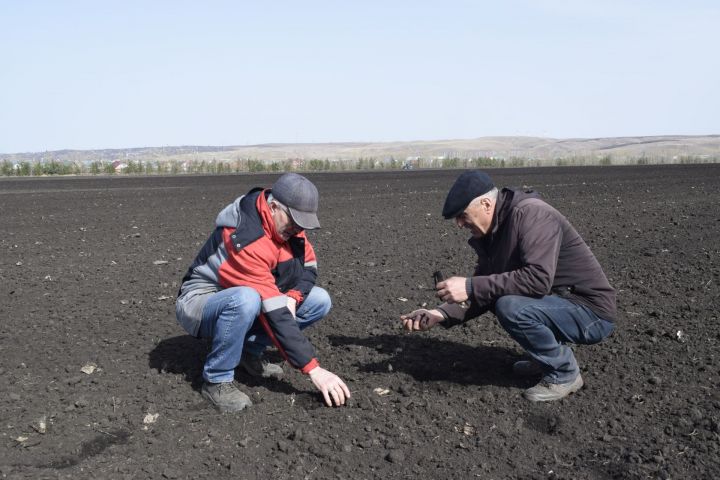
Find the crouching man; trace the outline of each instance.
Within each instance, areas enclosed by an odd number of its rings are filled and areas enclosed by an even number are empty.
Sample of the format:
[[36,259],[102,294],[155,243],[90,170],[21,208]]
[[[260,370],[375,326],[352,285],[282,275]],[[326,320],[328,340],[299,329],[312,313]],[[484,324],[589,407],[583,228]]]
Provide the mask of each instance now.
[[[437,284],[437,296],[446,302],[433,310],[420,309],[400,317],[406,330],[426,330],[438,324],[448,327],[468,320],[488,311],[493,311],[504,329],[526,352],[529,359],[516,362],[513,369],[516,374],[542,376],[542,382],[524,392],[524,397],[532,401],[551,401],[560,399],[580,389],[584,384],[573,351],[565,343],[592,344],[599,342],[612,333],[616,316],[616,296],[597,260],[587,245],[565,217],[534,193],[506,188],[499,192],[488,175],[479,171],[469,171],[458,178],[447,195],[442,214],[447,219],[454,219],[458,227],[468,228],[472,236],[469,243],[477,254],[477,263],[472,277],[452,277]],[[466,309],[460,304],[469,303]]]
[[317,264],[314,250],[303,231],[321,227],[317,217],[319,195],[316,187],[305,177],[290,172],[281,176],[270,189],[255,188],[226,207],[218,214],[213,232],[203,246],[183,278],[176,304],[177,320],[191,336],[211,339],[211,347],[204,364],[202,394],[216,409],[225,412],[236,412],[252,405],[251,399],[234,385],[234,369],[239,366],[252,376],[280,379],[284,372],[280,365],[269,363],[263,356],[264,350],[273,342],[289,364],[308,375],[328,406],[344,404],[351,394],[342,379],[319,366],[313,347],[301,331],[326,316],[331,307],[330,297],[324,289],[316,286]]

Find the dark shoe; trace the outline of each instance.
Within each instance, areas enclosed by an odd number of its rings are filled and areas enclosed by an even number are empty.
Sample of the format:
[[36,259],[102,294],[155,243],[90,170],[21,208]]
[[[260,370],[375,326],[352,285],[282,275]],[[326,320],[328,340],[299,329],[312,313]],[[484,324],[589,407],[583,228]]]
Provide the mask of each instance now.
[[542,367],[536,361],[530,360],[521,360],[513,363],[513,373],[520,376],[540,376],[543,372]]
[[283,377],[284,371],[280,365],[271,363],[264,358],[263,356],[243,355],[239,364],[246,372],[252,376],[262,378],[271,378],[279,380]]
[[542,402],[559,400],[574,392],[578,391],[584,384],[583,380],[580,374],[572,381],[566,383],[556,384],[550,383],[543,381],[531,388],[526,390],[523,395],[528,400],[536,402]]
[[250,398],[236,387],[233,382],[219,383],[214,383],[204,382],[201,391],[202,395],[213,404],[215,408],[222,412],[238,412],[252,405]]

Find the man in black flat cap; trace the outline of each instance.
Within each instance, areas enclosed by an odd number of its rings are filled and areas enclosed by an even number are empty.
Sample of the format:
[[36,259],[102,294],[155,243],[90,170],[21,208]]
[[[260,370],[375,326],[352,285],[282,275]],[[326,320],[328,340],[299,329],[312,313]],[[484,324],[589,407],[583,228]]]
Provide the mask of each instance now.
[[448,193],[442,213],[445,219],[454,219],[458,226],[469,229],[472,236],[469,242],[479,257],[472,277],[452,277],[437,284],[437,296],[445,302],[434,309],[419,309],[400,317],[404,328],[409,331],[426,330],[437,324],[450,327],[476,317],[487,311],[495,312],[500,324],[527,353],[528,359],[516,362],[512,370],[519,375],[543,375],[540,383],[524,392],[524,397],[532,401],[556,401],[580,389],[584,385],[575,356],[566,343],[593,344],[601,341],[612,333],[616,316],[616,296],[593,253],[567,219],[533,192],[504,188],[499,192],[488,175],[480,171],[470,171],[460,175]]

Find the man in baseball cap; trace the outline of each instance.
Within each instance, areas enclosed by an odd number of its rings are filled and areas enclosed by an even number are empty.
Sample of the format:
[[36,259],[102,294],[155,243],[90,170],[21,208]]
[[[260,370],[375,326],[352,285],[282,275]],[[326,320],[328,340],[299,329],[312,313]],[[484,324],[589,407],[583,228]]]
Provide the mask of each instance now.
[[195,337],[211,339],[211,348],[204,365],[202,395],[221,412],[238,412],[252,405],[251,399],[234,385],[234,369],[239,366],[252,376],[279,379],[284,375],[281,365],[270,363],[263,357],[264,350],[273,342],[288,363],[309,376],[328,406],[345,404],[351,393],[343,380],[320,366],[313,347],[301,331],[327,315],[332,305],[328,292],[315,285],[317,274],[317,262],[314,250],[304,231],[321,227],[317,216],[319,200],[318,190],[306,177],[293,173],[287,173],[278,178],[270,189],[254,188],[224,208],[217,216],[214,230],[196,257],[183,279],[176,303],[177,320],[187,332]]
[[486,172],[470,171],[459,176],[449,191],[442,212],[444,218],[454,220],[457,226],[468,229],[473,237],[468,241],[478,255],[473,275],[466,277],[454,276],[436,284],[437,296],[445,302],[432,310],[420,309],[401,316],[402,327],[411,331],[428,329],[439,323],[448,328],[479,316],[487,311],[495,313],[500,324],[525,351],[528,358],[516,362],[513,367],[514,374],[536,376],[542,378],[538,384],[524,392],[525,398],[532,401],[556,401],[580,389],[584,385],[573,350],[565,343],[586,344],[598,343],[614,331],[616,316],[616,295],[592,252],[567,219],[534,192],[505,188],[499,192]]

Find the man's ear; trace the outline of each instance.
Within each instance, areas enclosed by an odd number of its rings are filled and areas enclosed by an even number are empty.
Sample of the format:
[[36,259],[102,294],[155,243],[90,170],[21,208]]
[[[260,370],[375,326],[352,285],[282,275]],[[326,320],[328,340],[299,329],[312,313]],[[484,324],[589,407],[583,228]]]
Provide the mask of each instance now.
[[482,204],[486,212],[488,212],[491,210],[493,202],[490,198],[485,198],[481,199]]

